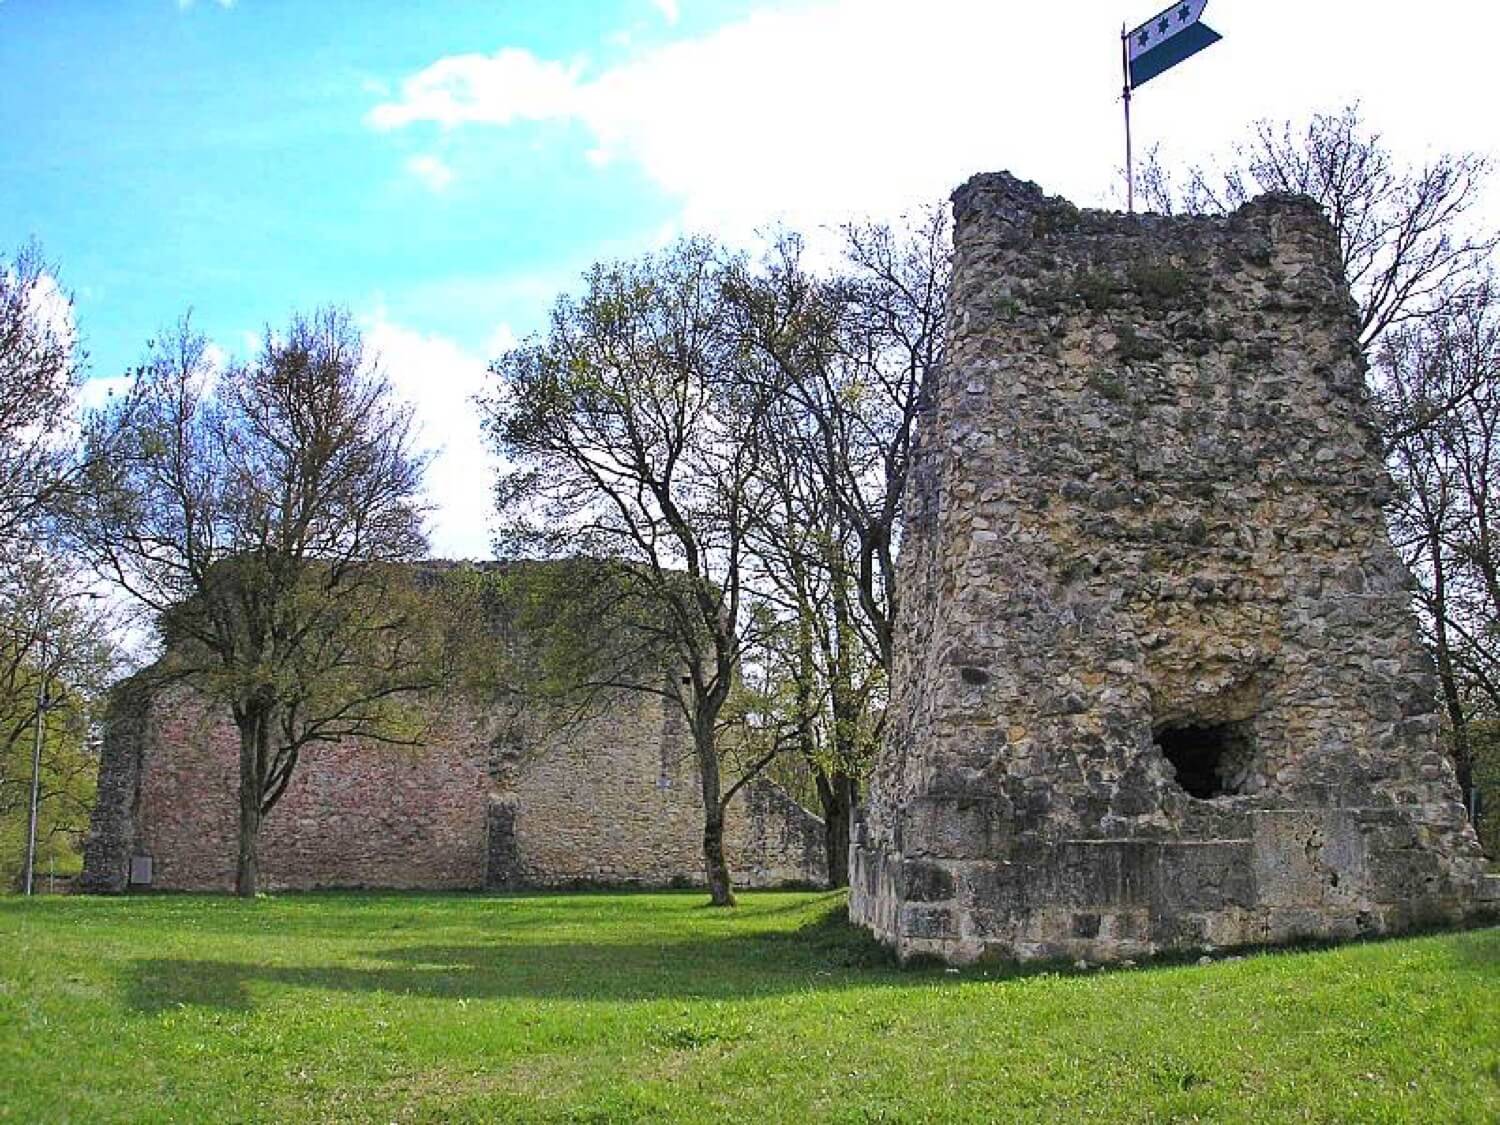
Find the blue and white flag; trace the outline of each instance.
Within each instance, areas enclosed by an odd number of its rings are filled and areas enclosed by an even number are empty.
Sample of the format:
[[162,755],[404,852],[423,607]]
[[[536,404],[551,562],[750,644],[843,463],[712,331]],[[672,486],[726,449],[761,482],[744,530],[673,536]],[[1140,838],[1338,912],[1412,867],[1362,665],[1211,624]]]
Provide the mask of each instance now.
[[1221,35],[1200,22],[1208,0],[1181,0],[1127,34],[1129,86],[1134,89],[1221,39]]

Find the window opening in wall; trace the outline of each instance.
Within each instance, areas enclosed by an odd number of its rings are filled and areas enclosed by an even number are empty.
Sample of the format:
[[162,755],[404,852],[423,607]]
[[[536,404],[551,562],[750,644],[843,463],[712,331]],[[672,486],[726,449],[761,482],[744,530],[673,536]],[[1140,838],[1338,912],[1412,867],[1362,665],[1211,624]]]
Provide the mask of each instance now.
[[1194,798],[1208,799],[1240,793],[1248,777],[1253,750],[1253,743],[1249,722],[1214,723],[1189,721],[1162,726],[1156,733],[1154,741],[1164,756],[1173,765],[1177,783]]

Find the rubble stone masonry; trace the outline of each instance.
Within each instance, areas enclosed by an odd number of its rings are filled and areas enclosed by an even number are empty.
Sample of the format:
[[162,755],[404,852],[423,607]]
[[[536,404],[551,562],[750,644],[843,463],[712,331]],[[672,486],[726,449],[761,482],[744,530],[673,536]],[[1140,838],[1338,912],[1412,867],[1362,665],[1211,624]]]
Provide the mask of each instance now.
[[[533,719],[496,716],[454,701],[444,702],[441,720],[417,749],[351,741],[309,747],[302,753],[292,782],[261,828],[262,883],[268,889],[339,887],[466,889],[585,885],[700,885],[703,881],[701,799],[691,746],[680,718],[656,696],[621,695],[599,717],[550,733]],[[156,691],[134,682],[117,691],[106,734],[98,802],[85,857],[82,889],[116,893],[127,888],[132,857],[150,857],[154,889],[228,891],[234,886],[237,817],[237,736],[234,725],[181,685]],[[731,805],[726,848],[732,870],[741,886],[821,885],[827,880],[821,821],[768,781],[756,781],[742,790]]]
[[954,195],[956,228],[947,361],[920,429],[900,572],[904,598],[888,732],[851,854],[851,916],[905,956],[1115,959],[1174,949],[1387,933],[1474,917],[1494,890],[1437,737],[1435,685],[1381,511],[1389,491],[1334,232],[1309,199],[1265,196],[1222,219],[1085,213],[1003,173],[976,177]]

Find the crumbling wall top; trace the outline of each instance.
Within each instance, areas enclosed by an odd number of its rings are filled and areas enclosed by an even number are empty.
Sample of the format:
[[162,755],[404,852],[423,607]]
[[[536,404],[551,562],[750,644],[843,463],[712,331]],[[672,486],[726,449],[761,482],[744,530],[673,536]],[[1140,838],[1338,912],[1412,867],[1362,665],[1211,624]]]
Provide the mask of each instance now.
[[1003,171],[974,175],[951,194],[957,242],[981,226],[988,237],[1007,242],[1033,241],[1064,233],[1071,240],[1103,235],[1189,240],[1199,232],[1221,227],[1236,230],[1255,228],[1280,235],[1290,227],[1325,240],[1331,252],[1337,254],[1336,234],[1318,203],[1306,194],[1279,192],[1262,194],[1226,215],[1165,215],[1153,213],[1126,214],[1122,212],[1081,208],[1061,196],[1047,195],[1040,186]]

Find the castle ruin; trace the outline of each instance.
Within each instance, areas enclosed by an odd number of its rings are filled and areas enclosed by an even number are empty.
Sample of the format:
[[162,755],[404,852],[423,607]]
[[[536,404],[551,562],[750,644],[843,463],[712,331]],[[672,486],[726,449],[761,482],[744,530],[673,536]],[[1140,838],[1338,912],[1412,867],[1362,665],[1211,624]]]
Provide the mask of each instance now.
[[1438,740],[1435,685],[1381,511],[1389,489],[1334,232],[1310,199],[1268,195],[1221,219],[1086,213],[1006,174],[977,176],[957,192],[948,356],[919,438],[900,571],[905,597],[886,739],[851,851],[851,916],[905,956],[1120,959],[1168,950],[1389,933],[1471,917],[1494,890]]
[[[499,890],[532,887],[703,885],[703,813],[696,763],[686,725],[674,706],[657,696],[621,692],[591,717],[556,727],[543,714],[488,708],[456,697],[428,701],[434,718],[423,746],[412,748],[346,740],[306,747],[286,793],[262,823],[261,880],[266,889],[367,888]],[[133,885],[161,890],[230,891],[236,863],[238,735],[230,719],[184,685],[154,684],[148,676],[117,689],[106,728],[99,787],[80,887],[94,892],[119,893]],[[741,886],[825,885],[827,877],[822,822],[769,780],[755,779],[735,795],[727,817],[726,856]]]

